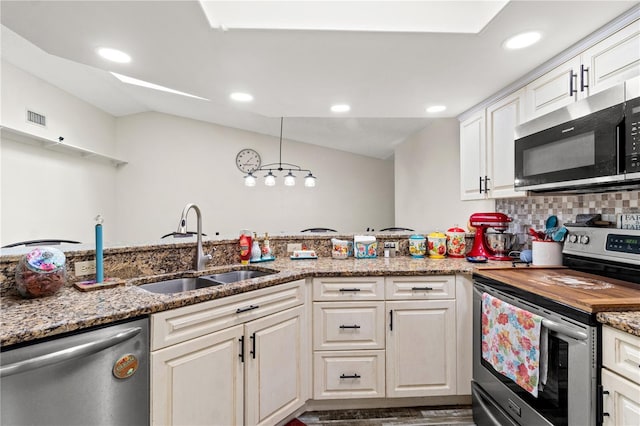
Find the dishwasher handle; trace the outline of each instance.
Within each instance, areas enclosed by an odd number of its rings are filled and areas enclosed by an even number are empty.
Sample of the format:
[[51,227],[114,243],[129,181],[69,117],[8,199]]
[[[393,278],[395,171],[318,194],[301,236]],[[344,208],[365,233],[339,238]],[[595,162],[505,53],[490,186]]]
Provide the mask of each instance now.
[[142,327],[134,327],[122,331],[118,333],[100,340],[79,345],[29,359],[21,361],[0,367],[0,377],[4,377],[25,372],[31,370],[78,358],[90,355],[101,351],[107,348],[118,344],[134,337],[142,331]]

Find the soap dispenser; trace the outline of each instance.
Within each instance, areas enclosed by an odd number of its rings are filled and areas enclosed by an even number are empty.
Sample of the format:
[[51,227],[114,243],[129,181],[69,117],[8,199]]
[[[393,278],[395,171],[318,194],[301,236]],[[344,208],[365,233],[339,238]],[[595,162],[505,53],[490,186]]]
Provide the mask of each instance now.
[[254,233],[253,246],[252,244],[251,255],[251,261],[257,261],[261,260],[262,252],[260,248],[259,243],[257,239],[257,233]]
[[270,246],[270,242],[269,240],[268,233],[265,233],[262,250],[262,257],[266,259],[270,259],[272,258],[272,254]]

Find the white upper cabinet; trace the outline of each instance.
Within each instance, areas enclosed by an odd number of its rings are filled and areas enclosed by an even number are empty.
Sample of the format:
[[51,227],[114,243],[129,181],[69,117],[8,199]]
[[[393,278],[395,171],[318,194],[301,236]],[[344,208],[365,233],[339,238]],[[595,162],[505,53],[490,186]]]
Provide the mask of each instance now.
[[568,61],[530,83],[525,88],[526,115],[525,121],[533,119],[625,81],[640,74],[640,21],[635,21]]
[[523,122],[524,90],[519,91],[506,97],[487,108],[486,114],[487,120],[487,168],[490,179],[487,185],[489,198],[501,198],[522,197],[526,196],[526,191],[515,191],[514,186],[515,173],[514,168],[515,160],[514,141],[515,127]]
[[484,110],[475,114],[460,124],[460,163],[461,185],[461,200],[468,200],[483,199],[487,197],[484,192],[484,182],[486,173],[486,152],[485,114]]
[[584,52],[582,56],[583,62],[588,68],[589,94],[593,94],[634,77],[640,75],[640,21],[636,21]]
[[580,90],[578,78],[576,71],[580,69],[580,58],[577,57],[561,65],[525,86],[526,121],[540,116],[575,102],[578,98],[578,93]]
[[514,165],[515,161],[514,144],[514,128],[522,122],[524,105],[524,90],[522,89],[490,105],[486,110],[482,110],[461,123],[460,134],[461,200],[469,200],[520,197],[526,196],[526,191],[514,191]]

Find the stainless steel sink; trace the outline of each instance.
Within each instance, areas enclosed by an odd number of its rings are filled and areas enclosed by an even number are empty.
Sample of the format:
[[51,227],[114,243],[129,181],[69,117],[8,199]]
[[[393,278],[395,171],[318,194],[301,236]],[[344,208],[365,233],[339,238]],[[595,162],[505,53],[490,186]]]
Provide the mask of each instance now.
[[140,285],[139,287],[147,291],[155,293],[167,294],[183,292],[203,288],[224,284],[200,277],[192,277],[190,278],[179,278]]
[[139,285],[140,288],[153,293],[169,294],[182,292],[209,287],[222,285],[235,282],[264,276],[276,273],[278,271],[246,270],[238,270],[233,271],[196,277],[180,278]]
[[235,282],[264,276],[269,275],[276,273],[275,271],[249,270],[236,270],[238,271],[233,271],[203,276],[202,278],[208,279],[218,283],[231,283]]

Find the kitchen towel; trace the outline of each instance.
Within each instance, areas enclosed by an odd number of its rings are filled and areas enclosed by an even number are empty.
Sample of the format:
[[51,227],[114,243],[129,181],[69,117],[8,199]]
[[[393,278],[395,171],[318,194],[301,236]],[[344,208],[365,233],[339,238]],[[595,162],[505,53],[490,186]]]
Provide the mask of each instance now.
[[540,377],[541,339],[542,317],[507,303],[484,292],[482,298],[482,356],[495,370],[512,380],[522,388],[537,398],[538,394]]

